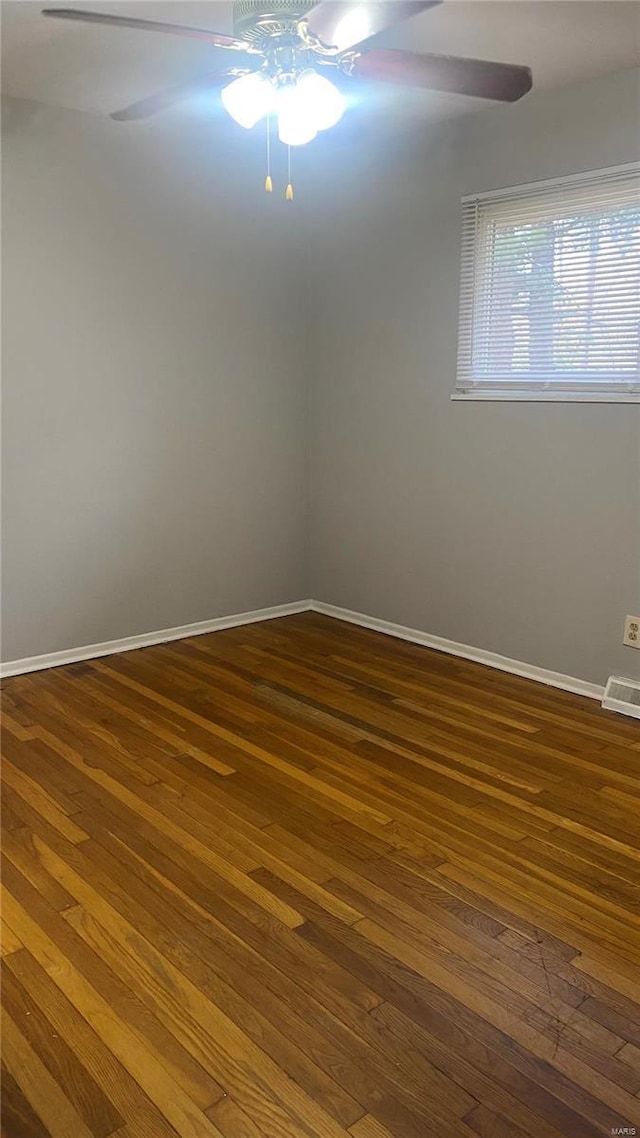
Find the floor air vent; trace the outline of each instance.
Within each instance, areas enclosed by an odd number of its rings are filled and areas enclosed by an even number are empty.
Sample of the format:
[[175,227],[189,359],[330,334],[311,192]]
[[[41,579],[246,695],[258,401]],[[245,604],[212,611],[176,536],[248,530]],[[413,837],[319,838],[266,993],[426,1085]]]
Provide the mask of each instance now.
[[640,680],[634,680],[611,676],[608,680],[602,702],[603,708],[607,709],[640,719]]

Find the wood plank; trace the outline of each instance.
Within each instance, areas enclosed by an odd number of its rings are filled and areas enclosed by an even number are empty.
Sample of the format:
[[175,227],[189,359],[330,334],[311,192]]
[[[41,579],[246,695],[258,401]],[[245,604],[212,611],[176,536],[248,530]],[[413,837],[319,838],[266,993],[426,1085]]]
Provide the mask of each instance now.
[[57,1033],[68,1045],[121,1116],[132,1120],[135,1125],[135,1134],[141,1138],[173,1138],[175,1132],[162,1117],[139,1086],[78,1011],[27,950],[13,955],[7,963],[7,967],[32,999],[46,1012],[48,1020]]
[[34,1051],[92,1134],[97,1138],[105,1138],[124,1124],[124,1120],[64,1039],[60,1036],[37,1003],[21,985],[13,973],[6,969],[3,978],[3,1005]]
[[9,1138],[475,1138],[594,1138],[640,1124],[640,845],[637,725],[604,712],[591,701],[310,613],[7,680],[2,697],[5,711],[3,967],[7,1039],[3,1126]]
[[25,1096],[21,1088],[3,1062],[0,1072],[2,1099],[0,1110],[0,1130],[3,1138],[52,1138],[50,1133]]
[[64,1094],[57,1081],[49,1072],[5,1010],[2,1019],[3,1057],[8,1069],[34,1111],[44,1123],[52,1138],[68,1138],[72,1134],[77,1138],[92,1138],[92,1133]]
[[[87,981],[79,970],[19,903],[8,893],[4,902],[9,911],[10,918],[36,959],[70,1001],[89,1023],[108,1048],[139,1084],[169,1123],[185,1138],[219,1138],[220,1132],[210,1123],[145,1042],[127,1023],[114,1012],[110,1003]],[[34,1106],[38,1108],[29,1092],[25,1092]],[[78,1138],[84,1138],[85,1131],[78,1130]]]

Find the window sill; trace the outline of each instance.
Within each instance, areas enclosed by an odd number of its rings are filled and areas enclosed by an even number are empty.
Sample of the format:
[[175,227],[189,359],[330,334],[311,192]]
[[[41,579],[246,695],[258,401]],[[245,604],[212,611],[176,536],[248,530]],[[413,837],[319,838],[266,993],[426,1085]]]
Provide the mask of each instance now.
[[454,392],[451,396],[452,401],[493,401],[570,403],[576,402],[610,404],[640,404],[640,392],[604,392],[574,391],[556,392],[548,390],[515,391],[501,390],[474,390],[466,392]]

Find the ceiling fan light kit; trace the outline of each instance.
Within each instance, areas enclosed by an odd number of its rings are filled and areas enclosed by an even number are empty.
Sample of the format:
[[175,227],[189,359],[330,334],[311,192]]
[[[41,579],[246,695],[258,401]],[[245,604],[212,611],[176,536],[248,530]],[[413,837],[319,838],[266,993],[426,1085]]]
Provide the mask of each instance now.
[[234,37],[204,29],[78,9],[44,8],[44,16],[170,34],[208,42],[216,56],[233,52],[233,65],[200,82],[187,82],[114,113],[112,117],[120,121],[146,118],[203,90],[219,90],[223,106],[236,123],[249,130],[266,119],[267,151],[266,192],[273,192],[270,165],[271,119],[278,118],[278,139],[286,145],[289,177],[284,197],[293,201],[291,174],[291,147],[304,145],[339,122],[347,105],[343,94],[323,72],[333,69],[347,83],[371,80],[511,102],[521,98],[532,87],[531,72],[527,67],[445,56],[425,55],[375,46],[368,41],[399,22],[437,5],[442,0],[235,0],[233,17]]
[[272,110],[274,105],[275,90],[267,76],[262,72],[252,72],[236,78],[221,91],[221,99],[227,113],[241,126],[247,129],[252,128]]
[[318,131],[328,129],[338,122],[345,110],[345,100],[340,91],[327,78],[308,68],[299,77],[289,76],[285,79],[272,78],[264,71],[254,72],[237,77],[220,92],[223,105],[232,118],[241,126],[250,129],[269,114],[277,114],[280,140],[289,145],[303,145],[315,137]]

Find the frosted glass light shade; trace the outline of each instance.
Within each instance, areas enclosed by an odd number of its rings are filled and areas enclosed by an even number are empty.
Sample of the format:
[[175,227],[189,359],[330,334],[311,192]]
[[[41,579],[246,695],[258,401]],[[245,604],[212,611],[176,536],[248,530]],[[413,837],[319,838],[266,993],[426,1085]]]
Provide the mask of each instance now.
[[303,72],[298,84],[299,93],[305,104],[308,117],[314,123],[317,130],[326,130],[336,125],[343,115],[345,108],[345,101],[343,96],[336,86],[323,76],[312,70]]
[[262,72],[255,72],[236,79],[221,91],[221,99],[226,110],[238,124],[248,129],[252,127],[272,109],[274,102],[274,89],[268,78]]
[[298,84],[286,87],[279,92],[278,105],[278,132],[280,141],[288,145],[295,146],[306,144],[316,137],[317,131],[317,126],[313,117],[309,112],[309,108]]

